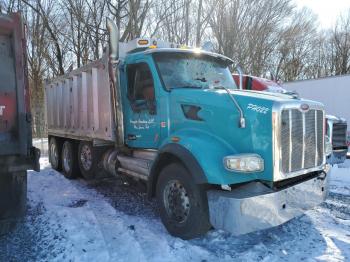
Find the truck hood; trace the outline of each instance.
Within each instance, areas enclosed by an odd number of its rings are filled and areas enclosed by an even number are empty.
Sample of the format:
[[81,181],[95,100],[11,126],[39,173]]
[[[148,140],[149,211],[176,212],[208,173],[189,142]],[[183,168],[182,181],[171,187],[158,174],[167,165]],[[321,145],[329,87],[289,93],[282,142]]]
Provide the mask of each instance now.
[[[243,111],[245,111],[244,104],[255,103],[261,102],[263,106],[264,105],[268,105],[268,108],[271,110],[273,105],[293,104],[310,104],[317,105],[322,108],[324,104],[310,100],[297,98],[290,94],[276,93],[256,91],[246,90],[240,90],[234,89],[229,91],[235,98],[239,102],[241,102],[240,106],[242,107]],[[222,106],[227,106],[231,107],[236,110],[229,96],[225,90],[217,89],[195,89],[186,88],[182,89],[172,89],[172,96],[174,96],[181,101],[188,102],[192,102],[198,104],[203,104],[215,106],[221,105]]]
[[[245,128],[239,128],[239,112],[229,95],[225,90],[214,90],[210,89],[206,90],[196,89],[173,89],[170,94],[170,108],[171,114],[174,118],[172,120],[171,133],[175,133],[181,130],[190,130],[196,134],[202,132],[208,134],[224,145],[225,148],[219,158],[232,154],[253,153],[258,154],[264,159],[265,169],[263,172],[246,175],[236,174],[235,178],[241,177],[243,182],[249,178],[250,180],[258,179],[268,181],[275,181],[273,171],[274,156],[273,149],[273,127],[272,119],[273,111],[277,109],[280,110],[287,105],[299,106],[303,104],[317,105],[322,108],[322,104],[312,101],[301,99],[296,99],[289,95],[282,94],[235,90],[230,91],[237,101],[243,112],[246,122]],[[196,117],[192,119],[185,114],[184,110],[184,106],[194,106]],[[228,172],[223,169],[219,172]]]

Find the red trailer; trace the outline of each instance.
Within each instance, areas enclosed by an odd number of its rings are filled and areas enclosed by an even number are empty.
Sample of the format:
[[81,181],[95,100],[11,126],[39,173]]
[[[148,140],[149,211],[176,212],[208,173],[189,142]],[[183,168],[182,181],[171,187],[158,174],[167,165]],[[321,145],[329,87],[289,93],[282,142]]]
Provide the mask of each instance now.
[[24,26],[19,12],[7,15],[0,14],[0,235],[6,233],[25,212],[26,201],[27,181],[26,171],[30,169],[39,170],[39,163],[40,151],[32,146],[31,123],[28,77],[26,59],[26,42]]
[[[264,78],[262,78],[254,76],[247,75],[243,75],[242,88],[248,90],[262,91],[277,92],[283,93],[285,90],[278,82]],[[237,86],[239,85],[239,75],[237,74],[232,74],[232,75]]]

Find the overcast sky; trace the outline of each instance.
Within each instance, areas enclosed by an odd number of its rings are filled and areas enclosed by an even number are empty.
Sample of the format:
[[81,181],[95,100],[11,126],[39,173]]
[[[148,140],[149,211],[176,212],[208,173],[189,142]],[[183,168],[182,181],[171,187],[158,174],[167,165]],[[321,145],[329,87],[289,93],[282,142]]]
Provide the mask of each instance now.
[[343,12],[343,14],[346,10],[350,9],[350,0],[293,0],[296,2],[297,6],[301,8],[305,6],[311,9],[314,13],[318,15],[318,17],[320,24],[323,28],[326,28],[333,27],[338,16]]

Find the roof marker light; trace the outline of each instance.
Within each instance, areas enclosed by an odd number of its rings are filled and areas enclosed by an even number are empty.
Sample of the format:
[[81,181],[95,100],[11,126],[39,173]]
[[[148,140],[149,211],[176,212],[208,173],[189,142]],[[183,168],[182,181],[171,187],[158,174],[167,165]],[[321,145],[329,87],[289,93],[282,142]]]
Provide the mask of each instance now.
[[141,45],[148,45],[149,41],[146,39],[140,39],[139,41],[138,39],[138,44]]

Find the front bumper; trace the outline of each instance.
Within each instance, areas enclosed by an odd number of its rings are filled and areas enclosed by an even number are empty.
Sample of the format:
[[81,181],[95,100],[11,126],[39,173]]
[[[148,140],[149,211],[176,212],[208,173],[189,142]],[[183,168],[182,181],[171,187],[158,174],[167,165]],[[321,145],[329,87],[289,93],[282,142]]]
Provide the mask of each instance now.
[[235,235],[239,235],[280,225],[316,206],[323,202],[326,198],[328,194],[328,183],[330,167],[327,165],[325,172],[316,177],[279,191],[274,191],[266,186],[259,182],[253,182],[240,187],[231,191],[210,190],[207,194],[208,198],[210,217],[210,222],[214,228],[227,231]]

